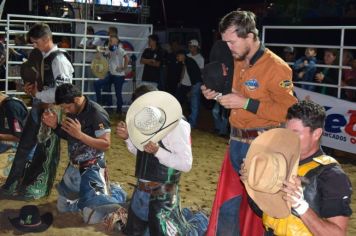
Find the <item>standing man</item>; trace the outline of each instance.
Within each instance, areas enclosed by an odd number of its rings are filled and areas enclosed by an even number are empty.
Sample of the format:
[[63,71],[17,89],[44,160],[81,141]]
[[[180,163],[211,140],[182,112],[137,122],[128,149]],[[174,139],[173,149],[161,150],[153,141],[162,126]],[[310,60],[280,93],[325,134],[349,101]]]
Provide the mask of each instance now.
[[[189,123],[190,123],[192,128],[196,127],[200,108],[201,96],[201,92],[200,88],[202,84],[201,81],[199,81],[192,85],[191,92],[191,108],[192,112],[191,114],[188,118]],[[192,39],[191,41],[190,39],[188,46],[189,52],[187,56],[192,58],[196,62],[199,67],[201,71],[201,73],[204,68],[204,65],[205,61],[203,56],[200,54],[199,49],[200,51],[200,46],[198,40],[194,39]]]
[[[202,92],[207,99],[216,99],[224,107],[231,110],[229,120],[231,128],[229,149],[230,155],[227,161],[229,165],[231,164],[236,175],[240,169],[241,164],[246,155],[248,149],[251,142],[259,133],[272,128],[281,126],[285,120],[287,109],[297,101],[293,94],[292,72],[290,67],[279,57],[271,51],[263,46],[258,37],[258,31],[256,27],[255,15],[251,12],[247,11],[232,11],[222,18],[219,24],[219,30],[222,36],[222,40],[226,42],[235,60],[233,82],[231,93],[222,96],[215,91],[208,89],[203,85]],[[223,229],[224,235],[238,235],[240,230],[239,225],[239,214],[241,194],[236,194],[235,196],[215,204],[217,212],[213,211],[209,224],[208,232],[218,232]],[[219,183],[219,187],[217,191],[217,196],[233,187],[226,183]],[[223,176],[227,173],[221,173],[220,180],[224,179]],[[226,225],[229,225],[229,232],[226,232]]]
[[[2,187],[8,194],[15,195],[20,195],[28,199],[39,198],[49,194],[54,180],[59,157],[59,138],[50,131],[41,121],[41,116],[45,109],[51,109],[52,105],[55,101],[55,91],[57,86],[66,83],[71,83],[74,70],[67,53],[59,49],[53,42],[51,29],[47,24],[39,23],[32,26],[28,33],[28,37],[33,44],[33,47],[42,52],[43,59],[36,59],[35,63],[39,64],[40,73],[35,73],[36,77],[34,82],[26,82],[24,85],[24,92],[33,97],[32,109],[26,123],[15,157],[9,176]],[[34,158],[28,161],[29,155],[34,152]]]
[[144,65],[144,68],[142,76],[142,83],[147,84],[149,84],[155,87],[157,87],[160,79],[160,69],[162,58],[162,53],[159,44],[159,39],[157,35],[153,34],[149,36],[148,37],[148,45],[149,47],[145,49],[141,57],[140,62],[140,63]]
[[321,139],[326,116],[324,107],[311,101],[302,101],[288,108],[286,128],[295,132],[300,137],[300,160],[298,170],[298,177],[294,176],[293,181],[285,181],[282,190],[285,194],[284,199],[287,203],[292,206],[292,213],[288,217],[279,219],[271,217],[265,213],[263,215],[263,224],[268,231],[265,235],[347,235],[347,227],[352,211],[350,206],[352,190],[351,182],[337,161],[331,157],[324,154],[320,146]]
[[189,123],[191,126],[191,128],[195,128],[197,121],[199,113],[200,103],[200,90],[196,90],[202,85],[201,71],[198,65],[194,59],[186,55],[184,50],[179,50],[177,53],[177,61],[180,66],[180,80],[178,84],[176,97],[183,107],[188,99],[188,95],[191,91],[191,96],[189,97],[190,107],[191,112],[188,118]]
[[98,104],[102,104],[102,100],[101,91],[102,87],[107,86],[111,86],[113,83],[115,87],[116,98],[117,102],[117,106],[116,113],[121,115],[123,102],[122,97],[122,88],[125,81],[125,77],[129,60],[129,58],[125,50],[121,47],[119,43],[119,38],[114,35],[109,37],[109,44],[108,48],[105,53],[109,60],[109,71],[105,78],[101,80],[95,80],[94,85]]
[[14,155],[24,127],[26,118],[28,113],[26,105],[20,100],[14,97],[7,96],[0,91],[0,178],[8,176],[8,171],[10,170],[12,161],[13,161],[11,156]]

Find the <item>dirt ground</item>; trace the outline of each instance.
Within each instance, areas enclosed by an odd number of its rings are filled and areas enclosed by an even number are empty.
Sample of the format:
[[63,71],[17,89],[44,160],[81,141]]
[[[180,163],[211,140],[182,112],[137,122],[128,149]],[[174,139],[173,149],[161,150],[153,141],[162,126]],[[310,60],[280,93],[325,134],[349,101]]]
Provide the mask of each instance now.
[[[205,212],[210,213],[212,204],[214,197],[221,164],[228,141],[226,138],[219,137],[211,133],[211,128],[203,125],[192,131],[193,167],[191,171],[183,174],[180,183],[182,207],[188,207],[194,209],[203,209]],[[54,219],[52,226],[46,232],[35,234],[38,235],[57,235],[76,236],[83,235],[87,236],[94,235],[107,235],[107,233],[101,225],[87,225],[83,223],[79,213],[59,213],[56,209],[56,202],[57,194],[54,189],[48,198],[28,202],[11,200],[0,198],[0,235],[21,235],[21,232],[14,230],[8,220],[8,217],[14,217],[18,215],[18,209],[27,204],[34,204],[39,206],[41,213],[49,211],[53,213]],[[106,154],[109,170],[109,174],[111,181],[120,183],[130,196],[133,189],[132,184],[135,184],[134,171],[135,158],[127,151],[123,141],[116,138],[113,131],[112,136],[112,147]],[[353,186],[356,186],[356,158],[354,154],[353,160],[347,159],[339,159],[344,169],[350,176]],[[62,151],[61,162],[57,173],[56,182],[60,180],[68,161],[66,151],[66,146],[64,142],[61,149]],[[348,231],[348,235],[356,235],[356,218],[353,214],[350,221]],[[356,195],[354,194],[352,198],[352,209],[356,212]],[[112,123],[113,129],[118,119],[113,119]],[[208,114],[204,119],[212,119]],[[113,233],[108,234],[113,235]]]

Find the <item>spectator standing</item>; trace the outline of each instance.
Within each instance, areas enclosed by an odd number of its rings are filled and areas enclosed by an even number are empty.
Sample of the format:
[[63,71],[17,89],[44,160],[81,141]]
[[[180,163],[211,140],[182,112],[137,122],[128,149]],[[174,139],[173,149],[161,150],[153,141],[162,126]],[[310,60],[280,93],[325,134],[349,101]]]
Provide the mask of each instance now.
[[186,56],[185,50],[181,50],[177,52],[177,60],[180,64],[181,68],[180,69],[181,72],[180,77],[180,81],[178,85],[176,97],[183,107],[189,100],[190,108],[190,114],[188,118],[191,128],[195,128],[197,121],[199,113],[200,103],[200,91],[194,91],[194,89],[197,89],[196,85],[202,86],[201,70],[195,60],[190,57]]
[[145,49],[141,57],[140,62],[140,63],[144,65],[144,67],[142,77],[142,83],[147,84],[149,84],[155,87],[157,87],[160,80],[161,73],[160,68],[162,60],[162,52],[159,45],[159,39],[157,35],[153,34],[149,36],[148,37],[148,45],[149,47]]
[[[87,92],[94,92],[94,81],[93,83],[94,76],[91,70],[90,66],[94,57],[95,53],[93,52],[86,51],[85,56],[85,67],[85,80],[83,81],[84,85],[84,91]],[[97,48],[97,47],[102,45],[101,39],[98,37],[94,37],[95,33],[94,28],[91,26],[87,26],[86,32],[87,36],[87,37],[82,38],[78,46],[78,48],[87,49],[92,50]],[[95,96],[91,95],[87,96],[93,100]]]
[[109,71],[105,78],[94,81],[94,86],[98,103],[102,103],[101,89],[105,86],[111,86],[113,83],[115,87],[116,98],[117,104],[116,113],[121,115],[123,102],[122,97],[122,87],[125,81],[125,77],[129,60],[129,58],[125,50],[120,46],[118,37],[113,35],[109,39],[109,44],[105,54],[108,58],[109,62]]
[[[317,50],[314,48],[306,48],[305,51],[305,56],[301,57],[302,58],[297,59],[293,65],[294,75],[294,80],[296,81],[309,82],[314,82],[314,78],[316,71],[317,67],[316,69],[317,58],[316,60]],[[311,91],[314,91],[315,87],[314,85],[303,84],[302,83],[301,88]]]
[[175,96],[177,90],[177,86],[180,80],[181,70],[179,63],[177,61],[177,52],[182,49],[182,44],[181,46],[178,40],[172,40],[170,43],[170,49],[165,59],[166,59],[167,74],[165,82],[166,86],[166,91],[171,94]]
[[[337,85],[338,83],[338,68],[323,67],[315,74],[315,78],[316,82],[323,84],[330,84]],[[324,65],[329,66],[333,66],[337,65],[337,59],[338,51],[335,49],[325,49],[324,51],[324,55],[323,59]],[[317,91],[319,93],[332,96],[337,97],[337,88],[328,87],[324,86],[318,86]]]

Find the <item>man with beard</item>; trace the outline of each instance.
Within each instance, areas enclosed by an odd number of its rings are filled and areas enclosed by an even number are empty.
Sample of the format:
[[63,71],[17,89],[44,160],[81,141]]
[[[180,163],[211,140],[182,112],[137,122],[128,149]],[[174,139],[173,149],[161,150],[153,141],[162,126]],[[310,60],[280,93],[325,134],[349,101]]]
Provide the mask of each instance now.
[[[222,95],[215,91],[210,89],[203,85],[201,88],[204,95],[207,99],[216,99],[221,105],[227,109],[231,109],[229,120],[231,128],[229,150],[230,154],[229,159],[225,161],[224,165],[228,164],[235,173],[227,173],[238,178],[238,172],[252,140],[262,132],[276,127],[280,127],[285,121],[287,109],[297,101],[293,94],[292,72],[288,64],[271,51],[263,46],[258,37],[258,31],[256,27],[255,15],[251,12],[247,11],[232,11],[222,18],[219,24],[219,30],[222,36],[222,40],[226,42],[234,58],[234,73],[231,93]],[[237,187],[223,181],[225,173],[221,173],[220,180],[218,186],[216,202],[220,199],[220,203],[215,202],[214,205],[216,212],[213,210],[208,231],[209,236],[213,229],[219,235],[239,235],[240,231],[239,222],[239,212],[241,200],[241,193],[237,193],[233,196],[226,197],[225,201],[221,201],[220,193]],[[242,235],[254,235],[250,232],[241,232]]]

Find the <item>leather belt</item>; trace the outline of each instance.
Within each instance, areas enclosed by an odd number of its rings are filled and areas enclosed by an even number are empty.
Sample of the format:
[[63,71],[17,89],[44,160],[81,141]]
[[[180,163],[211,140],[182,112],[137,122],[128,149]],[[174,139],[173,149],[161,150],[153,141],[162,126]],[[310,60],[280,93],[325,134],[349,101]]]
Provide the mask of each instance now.
[[176,184],[165,184],[157,182],[152,181],[146,182],[139,181],[137,185],[137,189],[141,191],[149,193],[154,196],[157,196],[162,195],[166,193],[171,193],[175,190]]
[[274,126],[270,126],[272,127],[266,127],[254,129],[240,129],[233,127],[231,127],[231,130],[230,137],[240,139],[244,139],[251,140],[256,138],[261,133],[268,130],[274,128],[278,128]]
[[94,159],[90,159],[85,161],[78,162],[80,161],[70,161],[70,164],[75,167],[78,168],[84,168],[92,166],[92,165],[96,165],[98,162],[98,158],[92,158]]

